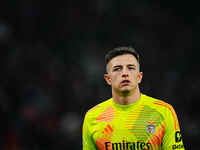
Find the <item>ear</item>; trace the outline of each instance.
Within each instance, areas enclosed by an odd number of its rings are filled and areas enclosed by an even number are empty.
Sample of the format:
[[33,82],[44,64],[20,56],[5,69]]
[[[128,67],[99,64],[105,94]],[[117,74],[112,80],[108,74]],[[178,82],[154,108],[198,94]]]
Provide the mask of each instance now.
[[109,75],[110,74],[104,74],[104,78],[108,85],[111,85],[111,79]]
[[143,76],[143,72],[139,72],[138,75],[138,84],[141,83]]

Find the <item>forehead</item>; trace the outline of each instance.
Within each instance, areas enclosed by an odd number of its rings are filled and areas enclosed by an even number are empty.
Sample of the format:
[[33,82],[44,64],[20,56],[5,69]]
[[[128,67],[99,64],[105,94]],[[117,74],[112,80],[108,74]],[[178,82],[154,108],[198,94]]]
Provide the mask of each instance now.
[[118,65],[123,65],[132,64],[137,65],[138,63],[136,57],[131,54],[125,54],[117,56],[112,59],[111,58],[110,65],[112,67]]

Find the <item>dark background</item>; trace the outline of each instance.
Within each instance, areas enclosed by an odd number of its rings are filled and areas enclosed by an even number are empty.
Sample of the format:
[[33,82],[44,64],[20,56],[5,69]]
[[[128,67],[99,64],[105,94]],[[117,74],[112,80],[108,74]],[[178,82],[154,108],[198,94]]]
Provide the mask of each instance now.
[[199,68],[199,53],[200,14],[197,2],[190,1],[154,0],[153,1],[143,0],[138,1],[132,0],[119,1],[113,0],[90,0],[80,1],[76,0],[56,1],[22,0],[15,1],[0,1],[0,8],[0,117],[1,121],[0,128],[0,149],[3,150],[81,150],[81,127],[84,115],[87,110],[93,106],[105,100],[111,96],[110,88],[106,84],[103,78],[105,72],[104,55],[111,48],[117,44],[132,44],[141,55],[141,68],[144,73],[143,81],[140,86],[142,92],[149,95],[163,100],[171,104],[177,112],[184,139],[184,143],[187,150],[198,150],[200,137],[199,102],[200,75]]

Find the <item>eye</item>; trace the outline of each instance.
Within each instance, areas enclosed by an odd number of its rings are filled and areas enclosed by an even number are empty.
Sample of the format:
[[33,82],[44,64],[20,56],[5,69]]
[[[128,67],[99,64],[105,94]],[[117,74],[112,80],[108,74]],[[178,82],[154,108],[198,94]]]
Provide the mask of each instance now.
[[121,68],[114,68],[113,71],[120,71]]
[[135,70],[135,68],[133,67],[129,67],[129,70]]

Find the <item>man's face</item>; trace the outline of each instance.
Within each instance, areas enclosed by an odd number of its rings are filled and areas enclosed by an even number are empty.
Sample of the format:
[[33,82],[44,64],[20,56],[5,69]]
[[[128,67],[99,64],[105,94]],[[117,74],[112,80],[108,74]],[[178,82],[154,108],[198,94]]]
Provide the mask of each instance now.
[[106,81],[110,86],[111,84],[112,89],[114,92],[121,93],[126,93],[130,94],[135,88],[137,88],[142,79],[142,72],[139,72],[139,64],[135,57],[133,55],[129,54],[124,54],[115,57],[112,59],[110,61],[107,65],[107,68],[108,74],[105,74],[104,77]]

